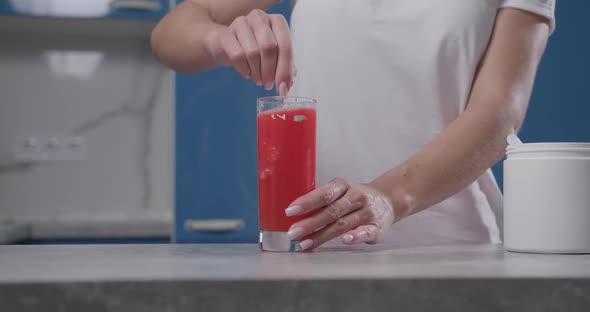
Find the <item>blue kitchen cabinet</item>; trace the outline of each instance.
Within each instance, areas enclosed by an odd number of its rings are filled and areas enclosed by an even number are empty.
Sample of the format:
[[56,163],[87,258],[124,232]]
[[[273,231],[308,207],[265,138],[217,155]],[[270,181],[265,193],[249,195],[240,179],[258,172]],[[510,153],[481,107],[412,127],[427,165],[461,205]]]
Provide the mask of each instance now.
[[[258,241],[256,133],[256,98],[273,94],[241,78],[232,68],[223,68],[196,75],[186,75],[178,74],[176,78],[176,173],[175,242],[216,243],[252,243]],[[289,1],[283,1],[272,9],[273,13],[282,13],[288,17],[290,10]]]
[[173,0],[100,0],[88,1],[74,0],[64,1],[46,0],[42,1],[28,0],[0,0],[0,15],[43,17],[68,18],[101,19],[128,19],[151,20],[158,20],[164,16],[170,8]]

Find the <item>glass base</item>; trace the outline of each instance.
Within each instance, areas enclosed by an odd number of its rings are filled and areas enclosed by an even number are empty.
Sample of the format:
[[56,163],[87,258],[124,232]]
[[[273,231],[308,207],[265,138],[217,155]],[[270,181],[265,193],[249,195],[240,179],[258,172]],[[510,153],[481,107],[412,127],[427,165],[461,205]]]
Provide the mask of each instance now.
[[261,230],[259,234],[259,245],[261,250],[266,251],[275,251],[284,252],[297,251],[299,241],[289,239],[287,232],[280,232]]

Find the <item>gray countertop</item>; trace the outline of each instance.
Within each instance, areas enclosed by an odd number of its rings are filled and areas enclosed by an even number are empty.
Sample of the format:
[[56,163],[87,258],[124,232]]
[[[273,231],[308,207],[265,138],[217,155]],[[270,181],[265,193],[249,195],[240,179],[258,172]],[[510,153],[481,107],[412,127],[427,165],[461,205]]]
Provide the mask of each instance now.
[[508,253],[498,246],[449,246],[395,249],[385,245],[324,248],[312,253],[263,253],[254,245],[86,245],[82,246],[0,246],[0,306],[22,311],[39,309],[101,311],[161,311],[234,310],[279,311],[323,311],[337,309],[346,311],[400,307],[405,311],[445,310],[498,311],[509,309],[524,311],[590,311],[590,255],[543,255]]

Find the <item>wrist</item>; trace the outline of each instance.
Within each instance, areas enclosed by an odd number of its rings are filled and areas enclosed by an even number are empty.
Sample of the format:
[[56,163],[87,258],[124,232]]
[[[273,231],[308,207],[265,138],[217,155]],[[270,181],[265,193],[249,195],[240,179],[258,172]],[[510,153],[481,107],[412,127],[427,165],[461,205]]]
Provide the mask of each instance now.
[[394,223],[413,214],[416,206],[416,198],[408,192],[402,180],[395,176],[395,171],[386,174],[369,183],[370,186],[380,192],[390,204],[393,210],[394,216]]
[[214,62],[216,66],[226,65],[224,60],[222,56],[223,56],[223,52],[221,48],[220,37],[222,33],[228,27],[226,26],[220,25],[216,25],[212,27],[205,32],[205,49],[210,59]]

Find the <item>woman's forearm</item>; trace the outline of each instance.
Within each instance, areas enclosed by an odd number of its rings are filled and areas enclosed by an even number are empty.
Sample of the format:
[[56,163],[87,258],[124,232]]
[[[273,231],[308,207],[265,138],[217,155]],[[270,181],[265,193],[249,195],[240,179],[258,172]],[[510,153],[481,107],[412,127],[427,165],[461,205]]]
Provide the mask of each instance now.
[[192,1],[184,1],[172,10],[158,25],[153,31],[151,39],[152,46],[154,53],[158,60],[175,70],[181,72],[200,72],[218,66],[212,54],[208,51],[207,44],[208,36],[217,29],[225,27],[213,21],[208,9]]
[[436,139],[408,160],[375,180],[371,184],[391,198],[393,205],[396,209],[396,220],[418,212],[431,206],[453,195],[466,187],[480,176],[491,166],[501,158],[506,146],[506,137],[516,129],[518,124],[505,116],[508,112],[498,109],[487,109],[483,108],[468,110],[439,135]]
[[194,73],[206,70],[222,65],[215,55],[214,51],[218,32],[224,29],[239,16],[246,15],[255,9],[267,10],[278,0],[185,0],[173,9],[155,28],[151,37],[151,43],[155,56],[163,63],[177,71]]
[[498,14],[495,29],[487,51],[480,65],[480,69],[475,78],[466,110],[430,143],[408,160],[375,180],[371,184],[390,198],[396,211],[396,220],[423,210],[449,197],[465,188],[479,177],[491,166],[501,158],[505,151],[507,135],[518,130],[525,116],[537,67],[545,48],[548,35],[548,28],[545,20],[538,16],[513,9],[505,9]]

